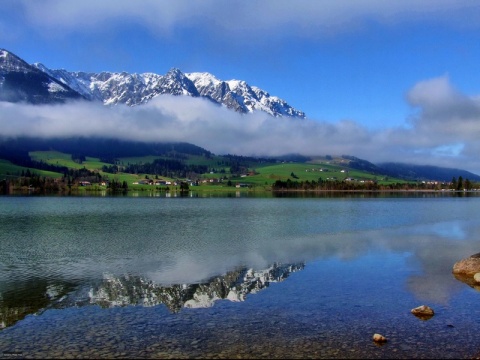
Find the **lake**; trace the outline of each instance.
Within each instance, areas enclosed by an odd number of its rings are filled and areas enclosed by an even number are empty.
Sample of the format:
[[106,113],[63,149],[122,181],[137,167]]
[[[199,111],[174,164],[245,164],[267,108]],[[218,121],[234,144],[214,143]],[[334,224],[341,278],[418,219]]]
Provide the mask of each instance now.
[[[367,195],[363,194],[302,196],[200,196],[196,197],[128,196],[0,196],[0,349],[5,357],[51,358],[343,358],[473,358],[480,355],[480,292],[452,277],[452,268],[455,262],[480,251],[480,196],[469,194],[416,193],[405,195]],[[416,318],[409,310],[425,304],[434,309],[435,315],[427,320]],[[388,341],[382,345],[372,342],[375,332],[384,335]]]

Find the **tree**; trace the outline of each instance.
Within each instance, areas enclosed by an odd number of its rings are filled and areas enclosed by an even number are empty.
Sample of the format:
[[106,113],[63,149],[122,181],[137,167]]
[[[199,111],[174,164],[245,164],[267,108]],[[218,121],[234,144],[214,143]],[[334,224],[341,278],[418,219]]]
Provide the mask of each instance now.
[[187,182],[181,182],[180,185],[180,191],[183,192],[188,192],[189,190],[189,186]]
[[456,189],[459,190],[463,190],[463,179],[461,175],[458,179],[458,181]]
[[456,177],[453,177],[451,183],[451,187],[452,189],[456,189],[457,187],[457,182]]

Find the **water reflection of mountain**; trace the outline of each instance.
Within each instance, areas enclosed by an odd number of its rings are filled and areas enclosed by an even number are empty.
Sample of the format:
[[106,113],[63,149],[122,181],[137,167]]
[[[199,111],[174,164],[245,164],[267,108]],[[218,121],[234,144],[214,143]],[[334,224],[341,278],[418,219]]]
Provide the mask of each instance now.
[[75,289],[75,285],[64,282],[59,282],[55,284],[51,284],[44,279],[33,278],[23,283],[19,284],[13,289],[5,289],[0,294],[0,329],[11,326],[28,315],[38,313],[42,310],[50,307],[66,298],[67,294]]
[[[273,264],[269,268],[262,270],[239,268],[221,276],[214,277],[204,283],[188,284],[179,284],[168,286],[160,286],[149,280],[138,276],[125,275],[121,276],[105,275],[103,280],[95,285],[78,286],[73,292],[71,285],[66,284],[35,286],[29,293],[15,294],[8,292],[0,294],[0,328],[9,327],[30,314],[37,314],[49,308],[61,309],[75,306],[98,305],[104,308],[133,305],[138,306],[152,306],[163,304],[172,312],[179,312],[182,307],[195,308],[211,307],[216,300],[226,299],[233,301],[244,301],[248,293],[255,293],[269,286],[270,283],[284,281],[291,273],[304,269],[305,263],[294,264]],[[23,298],[18,302],[19,294]],[[11,301],[16,297],[17,301]]]
[[173,312],[178,312],[182,307],[197,308],[213,306],[214,302],[221,299],[227,299],[233,301],[243,301],[248,293],[254,293],[267,287],[273,282],[280,282],[287,278],[290,273],[304,269],[304,263],[299,264],[275,264],[266,269],[257,271],[253,269],[242,268],[229,272],[223,276],[215,277],[204,283],[175,285],[166,287],[157,285],[151,281],[138,277],[125,275],[120,277],[106,276],[100,286],[91,290],[90,295],[90,303],[97,304],[103,307],[110,307],[131,305],[152,306],[164,304]]

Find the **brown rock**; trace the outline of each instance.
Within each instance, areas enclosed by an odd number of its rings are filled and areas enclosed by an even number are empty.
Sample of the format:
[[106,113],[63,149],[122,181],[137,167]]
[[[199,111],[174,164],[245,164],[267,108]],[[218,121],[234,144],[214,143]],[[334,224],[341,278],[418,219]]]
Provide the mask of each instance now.
[[473,279],[474,279],[476,283],[480,283],[480,272],[475,274],[474,273]]
[[377,342],[378,343],[382,343],[387,342],[387,338],[380,334],[376,333],[373,336],[373,341]]
[[463,259],[455,263],[453,267],[453,274],[457,274],[471,276],[473,277],[473,275],[480,272],[480,253],[470,256],[469,258]]
[[427,320],[433,317],[434,313],[433,309],[428,306],[424,305],[419,306],[411,310],[411,313],[419,318],[423,320]]
[[476,274],[480,273],[480,253],[472,255],[469,258],[463,259],[454,264],[453,269],[453,274],[456,279],[472,287],[477,289],[479,284],[477,280],[479,276],[477,274],[477,279],[473,278]]

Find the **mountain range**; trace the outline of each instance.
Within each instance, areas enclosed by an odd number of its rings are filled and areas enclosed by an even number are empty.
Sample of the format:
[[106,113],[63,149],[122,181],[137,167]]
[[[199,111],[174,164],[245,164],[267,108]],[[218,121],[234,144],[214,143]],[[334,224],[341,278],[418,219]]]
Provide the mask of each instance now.
[[116,73],[110,72],[92,73],[50,69],[40,63],[29,64],[16,55],[4,49],[0,49],[0,101],[17,102],[26,102],[35,104],[56,103],[74,99],[81,99],[101,102],[106,105],[124,104],[130,106],[135,106],[143,104],[158,96],[165,94],[205,98],[217,104],[241,113],[250,113],[256,111],[262,111],[276,117],[289,117],[302,119],[306,117],[305,113],[292,107],[283,100],[255,86],[252,86],[241,80],[222,81],[210,73],[202,72],[184,73],[174,67],[164,75],[152,73],[132,74],[126,72]]

